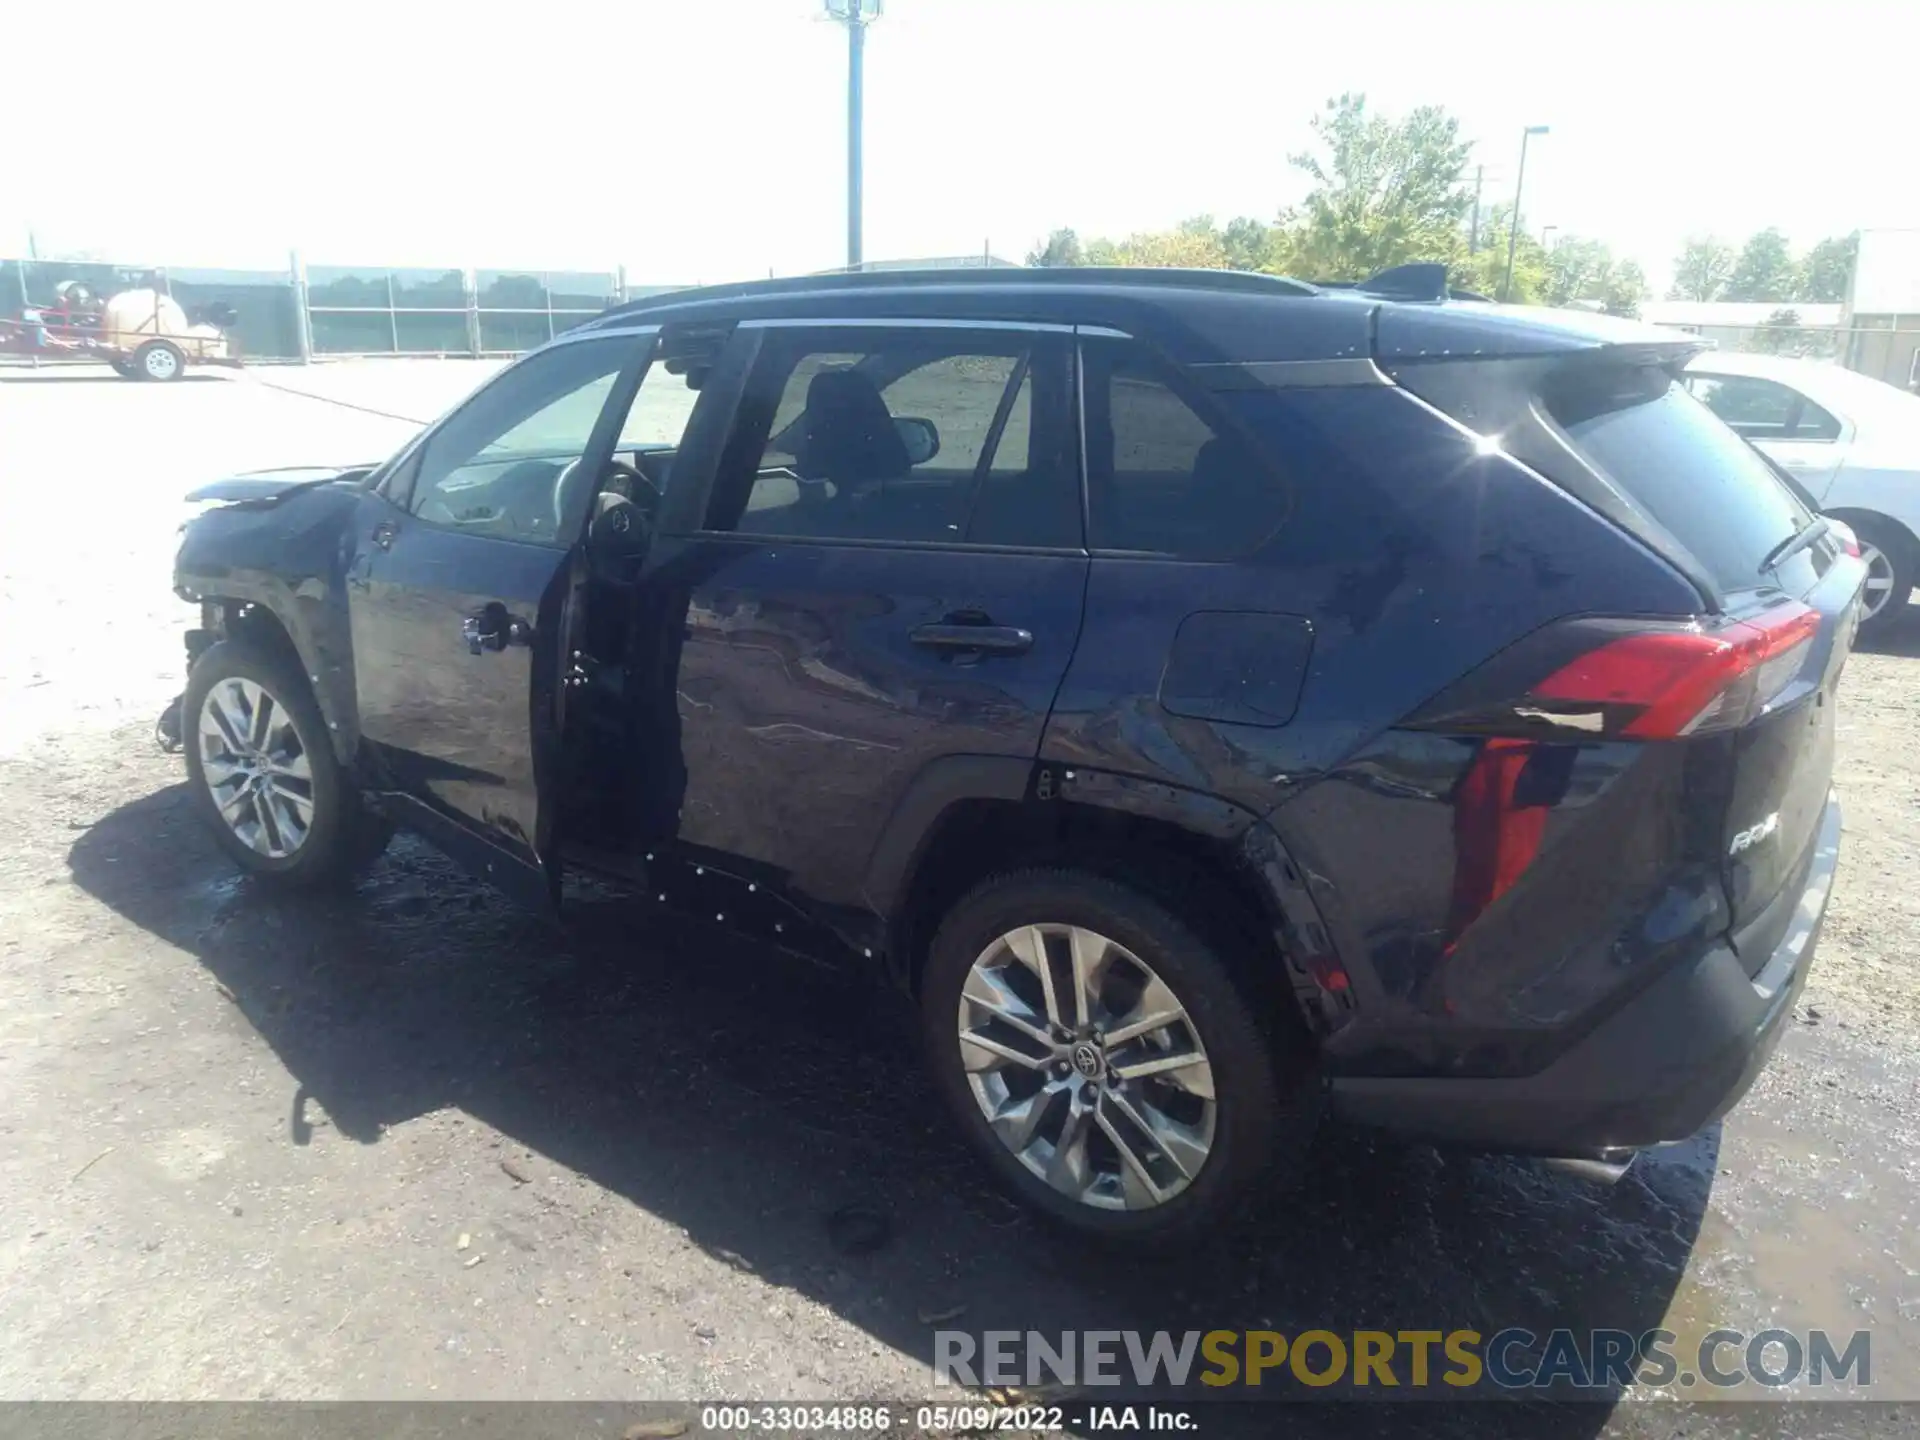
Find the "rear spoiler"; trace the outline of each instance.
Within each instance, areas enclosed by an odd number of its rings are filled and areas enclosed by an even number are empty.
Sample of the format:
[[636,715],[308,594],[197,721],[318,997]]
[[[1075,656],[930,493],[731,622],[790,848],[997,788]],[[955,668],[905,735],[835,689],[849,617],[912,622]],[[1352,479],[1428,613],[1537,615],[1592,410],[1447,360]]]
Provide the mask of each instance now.
[[1590,359],[1625,365],[1657,365],[1676,372],[1707,346],[1696,336],[1617,317],[1535,307],[1459,308],[1397,305],[1382,307],[1375,319],[1374,360],[1384,367],[1401,363],[1532,358],[1559,362]]
[[[1436,359],[1550,357],[1563,360],[1588,355],[1625,365],[1658,365],[1677,374],[1690,359],[1713,344],[1696,336],[1592,312],[1511,306],[1502,308],[1498,316],[1465,310],[1448,311],[1443,318],[1431,312],[1399,308],[1380,311],[1374,358],[1380,364]],[[1450,300],[1493,304],[1483,295],[1449,287],[1445,264],[1421,262],[1390,267],[1360,281],[1315,281],[1315,285],[1394,302],[1437,305]]]
[[1389,267],[1361,281],[1338,281],[1318,280],[1311,282],[1318,288],[1344,289],[1384,299],[1418,302],[1438,302],[1456,300],[1491,303],[1485,295],[1448,286],[1447,266],[1441,263],[1418,262]]

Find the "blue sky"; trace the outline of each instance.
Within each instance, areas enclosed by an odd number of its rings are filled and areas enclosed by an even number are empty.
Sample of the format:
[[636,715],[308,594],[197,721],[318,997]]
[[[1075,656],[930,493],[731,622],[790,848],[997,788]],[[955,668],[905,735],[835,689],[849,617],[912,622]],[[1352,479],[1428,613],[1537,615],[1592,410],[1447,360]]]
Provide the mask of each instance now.
[[[844,258],[844,32],[819,17],[819,0],[555,0],[490,5],[358,0],[296,6],[181,0],[167,7],[94,0],[83,24],[44,4],[14,6],[8,17],[7,157],[0,167],[0,253],[19,253],[31,224],[45,250],[182,264],[283,266],[290,248],[316,263],[627,269],[634,282],[708,281],[837,265]],[[1527,164],[1528,223],[1608,239],[1661,280],[1684,235],[1780,225],[1799,244],[1859,226],[1920,226],[1920,187],[1913,183],[1912,21],[1896,0],[1723,4],[1716,0],[1537,0],[1533,3],[1255,0],[890,0],[868,47],[867,253],[870,259],[992,249],[1014,259],[1056,224],[1091,235],[1164,227],[1195,213],[1273,215],[1303,189],[1286,162],[1326,97],[1353,88],[1387,111],[1436,102],[1460,115],[1487,168],[1489,200],[1510,196],[1521,127],[1548,123]]]

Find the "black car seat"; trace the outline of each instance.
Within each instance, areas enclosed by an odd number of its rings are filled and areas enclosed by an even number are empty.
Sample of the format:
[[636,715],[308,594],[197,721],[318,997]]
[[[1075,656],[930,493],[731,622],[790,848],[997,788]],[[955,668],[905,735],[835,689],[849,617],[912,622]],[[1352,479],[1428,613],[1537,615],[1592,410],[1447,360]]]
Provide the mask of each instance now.
[[[1251,527],[1260,527],[1273,521],[1271,483],[1261,465],[1239,444],[1218,435],[1202,445],[1196,453],[1187,503],[1180,518],[1181,528],[1198,537],[1243,534]],[[1251,540],[1264,540],[1266,536],[1247,536]]]
[[801,433],[795,451],[795,473],[811,490],[831,481],[833,496],[803,494],[803,504],[831,504],[837,510],[882,491],[886,481],[908,475],[912,461],[878,389],[867,376],[852,368],[821,371],[810,382]]

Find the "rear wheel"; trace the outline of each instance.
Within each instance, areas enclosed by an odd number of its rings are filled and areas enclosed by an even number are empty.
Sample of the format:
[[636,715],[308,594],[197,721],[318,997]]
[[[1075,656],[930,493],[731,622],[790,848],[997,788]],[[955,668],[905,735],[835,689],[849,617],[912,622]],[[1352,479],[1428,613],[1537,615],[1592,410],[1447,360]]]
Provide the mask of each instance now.
[[990,879],[957,904],[934,938],[922,984],[923,1022],[935,1081],[967,1137],[1004,1183],[1041,1214],[1091,1238],[1154,1248],[1191,1242],[1227,1218],[1269,1166],[1278,1145],[1296,1159],[1310,1137],[1315,1111],[1309,1084],[1280,1082],[1275,1031],[1258,1021],[1216,949],[1159,903],[1099,876],[1068,870],[1035,870]]
[[368,811],[332,752],[325,725],[302,676],[271,650],[239,640],[226,640],[208,649],[194,666],[182,704],[182,726],[193,802],[223,847],[247,873],[294,887],[319,884],[345,877],[377,856],[391,837],[391,827]]
[[147,341],[135,351],[132,361],[137,378],[150,381],[163,382],[178,380],[186,369],[185,357],[177,347],[166,340]]
[[1861,624],[1862,629],[1879,629],[1892,623],[1905,613],[1914,582],[1914,547],[1910,537],[1899,527],[1885,520],[1862,518],[1848,521],[1860,543],[1861,557],[1867,568]]
[[141,379],[141,372],[131,359],[115,358],[109,361],[111,368],[124,379]]

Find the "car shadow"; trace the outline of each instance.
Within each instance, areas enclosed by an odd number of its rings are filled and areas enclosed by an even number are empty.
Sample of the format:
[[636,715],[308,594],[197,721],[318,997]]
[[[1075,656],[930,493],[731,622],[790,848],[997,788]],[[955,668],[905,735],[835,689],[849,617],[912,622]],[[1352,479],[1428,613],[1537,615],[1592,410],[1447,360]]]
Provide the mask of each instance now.
[[1920,657],[1920,605],[1909,604],[1901,615],[1889,618],[1885,626],[1860,634],[1855,647],[1862,652],[1904,658]]
[[[1697,1234],[1714,1176],[1718,1131],[1644,1159],[1612,1189],[1573,1180],[1530,1161],[1447,1155],[1328,1129],[1317,1143],[1303,1189],[1273,1197],[1199,1253],[1168,1261],[1090,1251],[1037,1226],[988,1183],[943,1119],[917,1064],[910,1012],[892,995],[808,970],[634,900],[579,886],[561,923],[514,909],[405,837],[352,892],[326,897],[283,897],[236,877],[176,785],[123,806],[89,827],[68,853],[74,882],[122,916],[194,956],[225,988],[290,1074],[288,1135],[306,1144],[316,1102],[342,1136],[371,1147],[392,1127],[450,1105],[685,1231],[715,1256],[809,1295],[886,1344],[928,1362],[940,1320],[970,1330],[1461,1329],[1623,1328],[1636,1334],[1659,1325]],[[1587,1436],[1605,1425],[1609,1406],[1495,1407],[1532,1433]],[[1301,1433],[1373,1433],[1379,1406],[1347,1405],[1288,1420]],[[848,1211],[879,1216],[869,1252],[850,1242]],[[1460,1433],[1488,1434],[1487,1406],[1460,1407]],[[1454,1421],[1423,1405],[1422,1433],[1443,1433]]]

